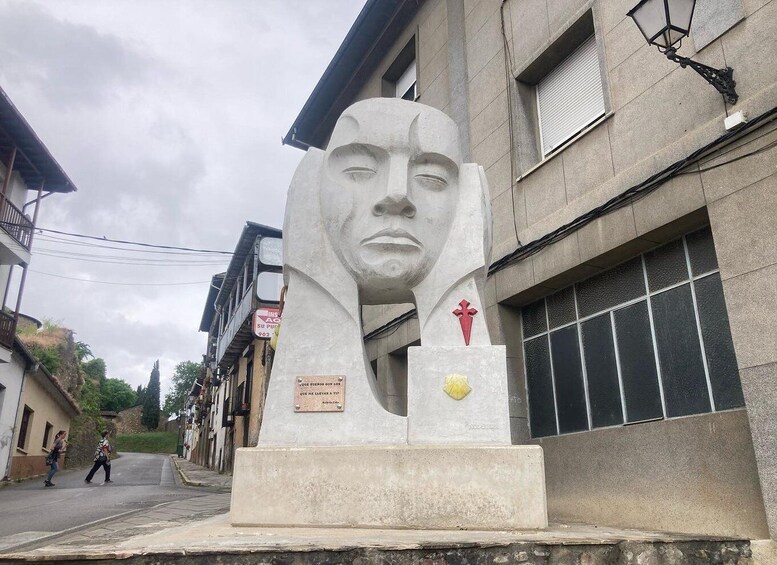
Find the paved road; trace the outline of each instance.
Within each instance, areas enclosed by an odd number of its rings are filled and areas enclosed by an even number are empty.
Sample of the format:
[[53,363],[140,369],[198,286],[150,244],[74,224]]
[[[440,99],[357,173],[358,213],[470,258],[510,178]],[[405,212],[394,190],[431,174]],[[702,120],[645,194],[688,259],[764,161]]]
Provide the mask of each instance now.
[[160,503],[202,496],[209,492],[177,485],[168,455],[122,453],[121,457],[112,463],[112,483],[103,483],[104,475],[102,469],[98,470],[91,484],[84,484],[85,469],[60,471],[54,478],[55,487],[47,488],[43,487],[43,478],[30,480],[0,488],[0,549],[40,538],[94,521],[137,509],[150,507]]

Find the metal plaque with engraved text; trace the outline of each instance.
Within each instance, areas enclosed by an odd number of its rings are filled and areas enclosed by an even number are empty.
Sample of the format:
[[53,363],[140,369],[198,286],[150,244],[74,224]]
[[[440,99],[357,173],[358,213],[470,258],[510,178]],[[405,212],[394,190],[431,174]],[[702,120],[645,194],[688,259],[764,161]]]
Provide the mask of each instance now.
[[326,375],[324,376],[300,376],[296,378],[294,393],[294,412],[343,412],[345,405],[345,375]]

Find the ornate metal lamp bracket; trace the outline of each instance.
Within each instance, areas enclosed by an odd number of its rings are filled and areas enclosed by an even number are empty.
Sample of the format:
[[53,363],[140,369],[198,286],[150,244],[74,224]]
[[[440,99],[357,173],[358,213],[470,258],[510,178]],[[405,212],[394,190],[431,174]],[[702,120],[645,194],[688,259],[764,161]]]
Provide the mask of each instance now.
[[723,69],[716,69],[692,60],[687,57],[678,56],[674,47],[664,51],[667,58],[678,63],[682,68],[689,67],[698,73],[722,95],[729,104],[734,105],[738,99],[738,95],[735,90],[736,82],[733,78],[733,70],[730,66]]

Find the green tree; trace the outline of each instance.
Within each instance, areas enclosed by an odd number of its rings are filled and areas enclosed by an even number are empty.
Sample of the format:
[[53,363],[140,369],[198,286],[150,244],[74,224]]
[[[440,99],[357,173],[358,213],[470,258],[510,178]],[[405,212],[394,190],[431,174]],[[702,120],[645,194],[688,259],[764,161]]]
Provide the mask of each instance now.
[[106,379],[106,374],[107,368],[105,362],[102,358],[95,358],[81,364],[84,371],[90,378],[98,383],[102,386]]
[[150,377],[149,383],[145,392],[142,412],[141,417],[141,423],[149,430],[154,430],[158,427],[160,416],[160,384],[159,361],[157,360],[154,364]]
[[81,341],[75,342],[75,354],[78,361],[82,363],[88,358],[95,358],[91,350],[89,345]]
[[84,415],[98,417],[100,408],[100,392],[94,382],[90,379],[86,378],[80,392],[80,396],[79,403]]
[[172,387],[170,392],[166,395],[164,400],[163,411],[169,415],[174,415],[180,412],[191,388],[195,381],[200,376],[202,367],[200,363],[189,361],[184,361],[176,364],[172,380]]
[[137,398],[135,406],[140,405],[144,404],[145,397],[145,393],[146,389],[142,385],[138,385],[136,391]]
[[121,379],[115,378],[109,378],[101,385],[100,392],[100,409],[117,412],[125,409],[134,406],[137,400],[136,392],[132,389],[130,385]]

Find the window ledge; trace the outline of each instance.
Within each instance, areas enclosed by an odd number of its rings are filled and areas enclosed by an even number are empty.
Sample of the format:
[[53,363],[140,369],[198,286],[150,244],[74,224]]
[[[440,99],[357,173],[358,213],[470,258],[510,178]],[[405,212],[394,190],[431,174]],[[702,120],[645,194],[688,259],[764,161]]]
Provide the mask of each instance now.
[[561,154],[567,149],[590,132],[611,118],[615,113],[610,111],[594,121],[564,143],[550,154],[516,178],[513,183],[519,183],[531,174]]
[[16,449],[16,451],[20,452],[25,455],[28,455],[28,452],[24,449],[17,446]]
[[50,450],[44,447],[42,447],[41,450],[45,453],[50,453]]

